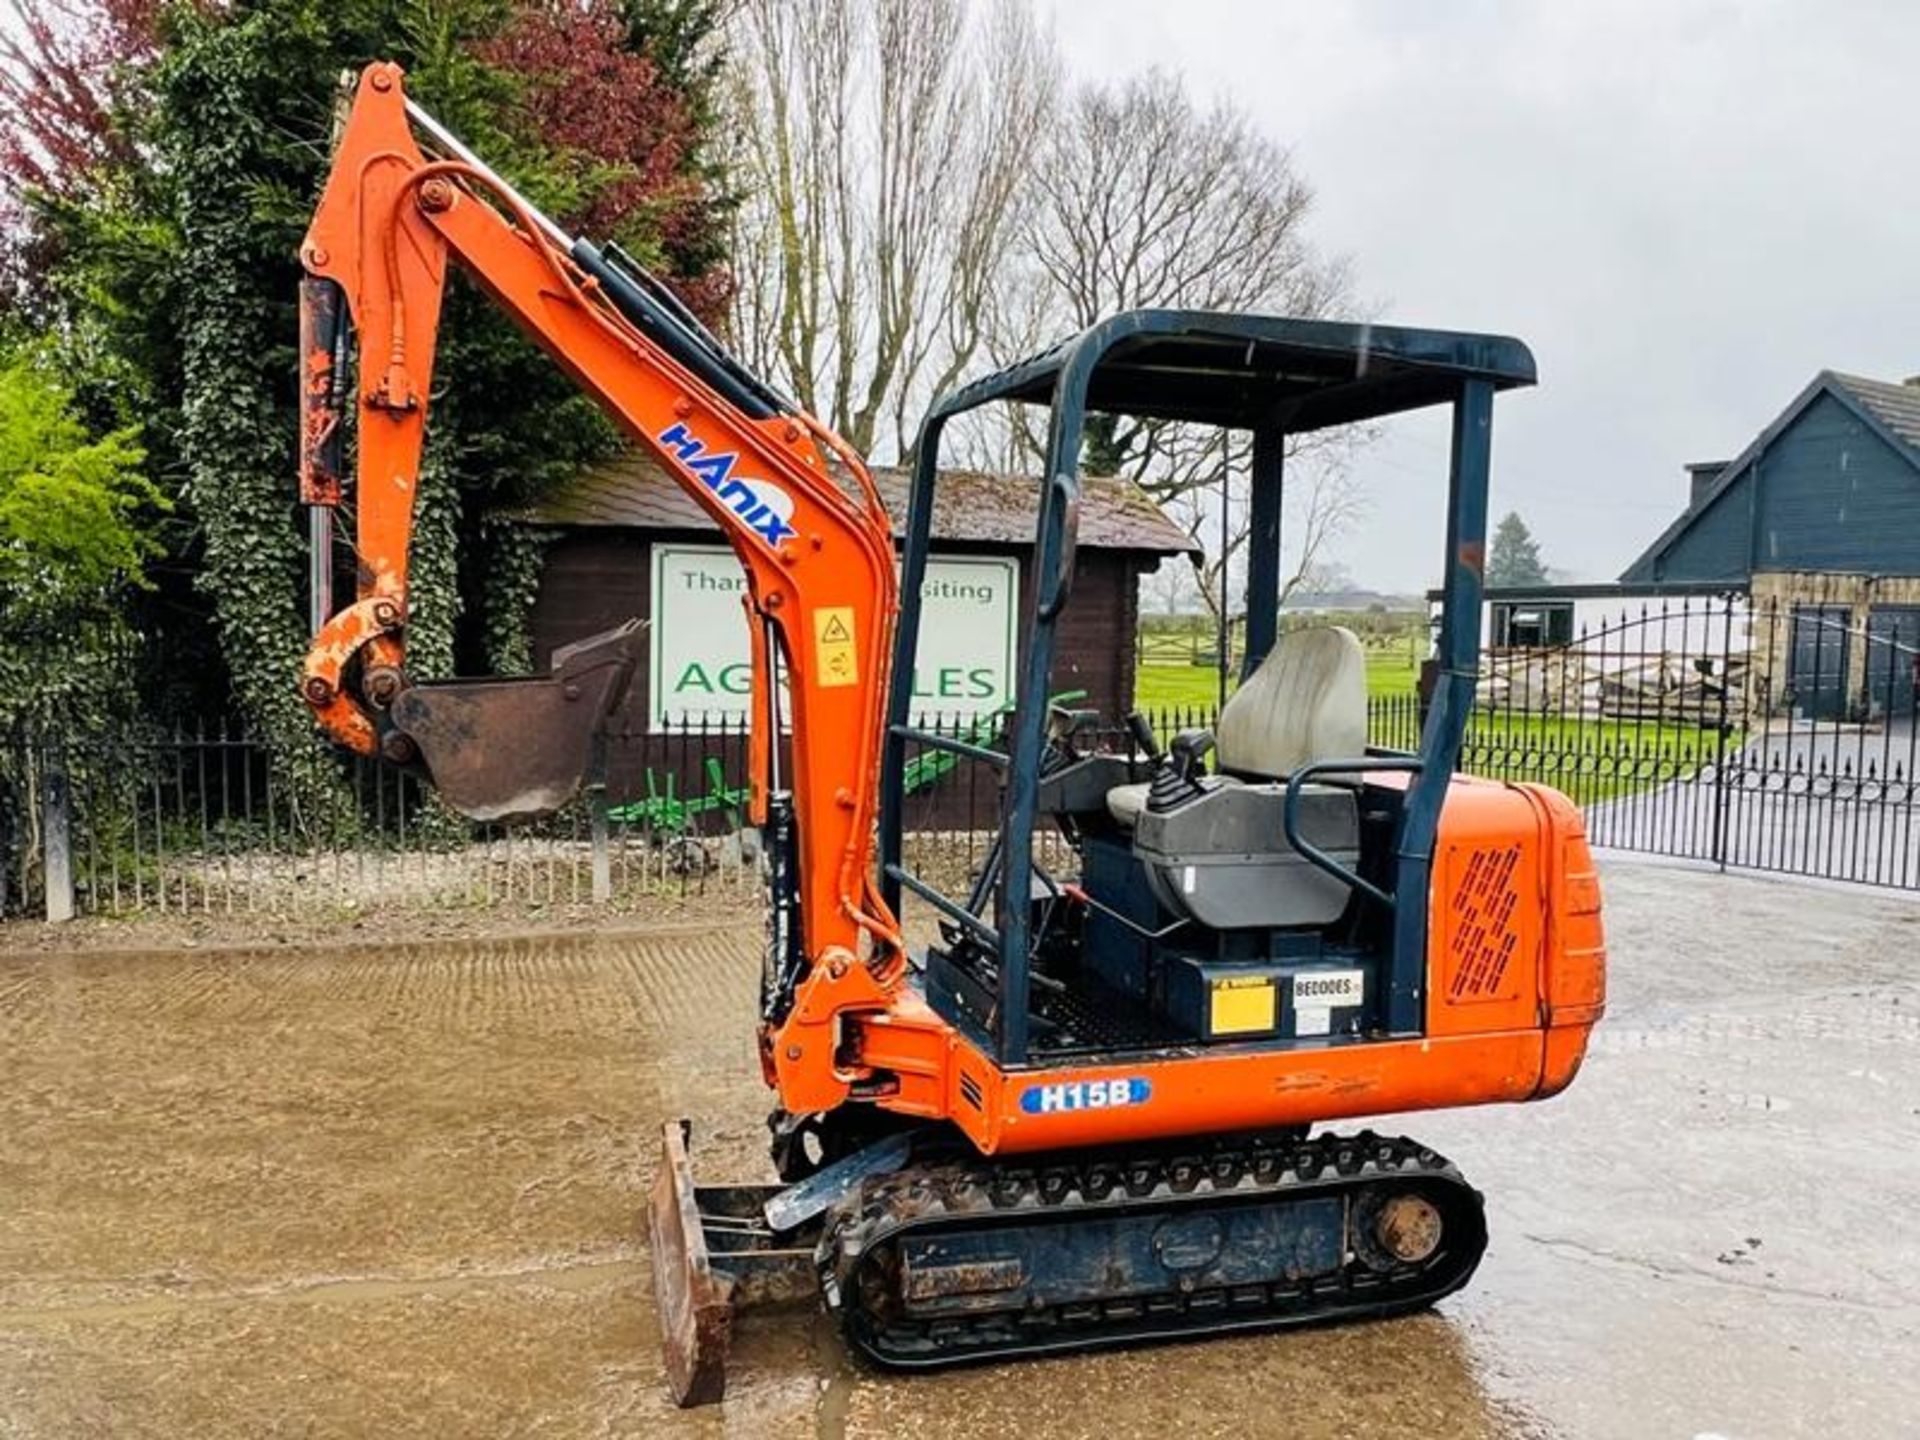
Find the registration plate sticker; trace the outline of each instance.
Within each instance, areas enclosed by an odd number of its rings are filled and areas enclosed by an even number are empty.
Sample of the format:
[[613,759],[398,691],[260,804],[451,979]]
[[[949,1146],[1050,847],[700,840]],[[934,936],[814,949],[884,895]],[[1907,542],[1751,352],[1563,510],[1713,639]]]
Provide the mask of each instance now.
[[1301,1036],[1330,1034],[1332,1027],[1332,1011],[1337,1008],[1351,1008],[1363,1005],[1365,996],[1365,975],[1361,969],[1314,971],[1297,974],[1292,978],[1291,995],[1294,1011],[1294,1033]]

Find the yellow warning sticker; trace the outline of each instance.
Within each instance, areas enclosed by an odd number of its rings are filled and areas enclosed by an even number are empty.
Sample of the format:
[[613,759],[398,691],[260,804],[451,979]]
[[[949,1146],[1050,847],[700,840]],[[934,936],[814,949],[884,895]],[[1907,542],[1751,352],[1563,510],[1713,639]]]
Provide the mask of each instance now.
[[1270,1032],[1276,1026],[1276,988],[1271,977],[1237,977],[1214,980],[1210,987],[1210,1031],[1213,1036]]
[[853,606],[822,607],[814,613],[814,626],[817,684],[822,687],[850,686],[858,681],[858,665],[855,644],[855,623]]

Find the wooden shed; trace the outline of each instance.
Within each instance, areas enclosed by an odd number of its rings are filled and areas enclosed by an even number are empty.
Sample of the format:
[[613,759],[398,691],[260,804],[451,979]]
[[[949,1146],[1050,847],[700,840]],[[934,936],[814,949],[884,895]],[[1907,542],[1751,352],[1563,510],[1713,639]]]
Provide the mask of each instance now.
[[[744,725],[746,622],[738,607],[738,571],[714,524],[650,457],[635,453],[587,473],[515,519],[557,532],[548,547],[530,624],[536,669],[561,645],[636,617],[648,619],[648,661],[629,695],[610,755],[609,785],[616,798],[659,794],[671,778],[679,794],[705,784],[709,757],[720,757],[729,775],[738,770],[735,735]],[[956,604],[979,607],[946,627],[954,663],[945,663],[923,627],[923,662],[915,683],[927,718],[937,723],[980,721],[1010,698],[1032,604],[1028,581],[1039,486],[1033,476],[943,472],[932,529],[936,567],[928,582]],[[1198,549],[1136,484],[1112,477],[1083,477],[1076,582],[1060,631],[1062,655],[1055,682],[1086,693],[1077,703],[1119,720],[1133,704],[1138,577]],[[909,474],[900,468],[872,472],[899,532],[904,527]],[[928,626],[939,623],[929,594]],[[690,748],[689,732],[706,738]]]

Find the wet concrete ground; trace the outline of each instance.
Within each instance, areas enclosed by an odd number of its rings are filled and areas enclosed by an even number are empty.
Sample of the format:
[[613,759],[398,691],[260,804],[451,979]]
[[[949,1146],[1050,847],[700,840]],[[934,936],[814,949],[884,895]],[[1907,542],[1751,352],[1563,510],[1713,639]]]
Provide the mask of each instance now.
[[707,1173],[758,1176],[764,1107],[750,1042],[756,921],[731,930],[303,951],[0,957],[0,1435],[1156,1436],[1229,1435],[1899,1436],[1915,1433],[1920,1388],[1920,902],[1642,865],[1608,868],[1614,1003],[1587,1070],[1566,1097],[1540,1106],[1415,1117],[1404,1127],[1453,1156],[1489,1197],[1493,1243],[1473,1287],[1432,1314],[1389,1323],[901,1379],[861,1371],[820,1321],[748,1318],[726,1407],[681,1415],[660,1381],[641,1208],[661,1119],[693,1113]]

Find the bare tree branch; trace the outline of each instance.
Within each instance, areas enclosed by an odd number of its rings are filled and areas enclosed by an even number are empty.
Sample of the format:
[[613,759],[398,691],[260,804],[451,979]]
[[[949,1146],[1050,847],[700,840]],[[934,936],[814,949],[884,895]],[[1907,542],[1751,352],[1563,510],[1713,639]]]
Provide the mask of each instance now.
[[738,81],[732,98],[743,199],[736,220],[741,279],[732,319],[742,351],[777,375],[810,408],[824,413],[858,449],[904,451],[916,413],[931,394],[972,369],[996,318],[1012,236],[1030,199],[1030,148],[1058,85],[1054,46],[1021,0],[976,7],[963,0],[744,0],[732,35]]
[[[863,450],[905,451],[920,407],[989,361],[1006,364],[1119,310],[1160,305],[1319,317],[1352,305],[1346,264],[1320,255],[1306,236],[1314,196],[1287,154],[1233,104],[1197,108],[1178,78],[1157,71],[1122,82],[1065,87],[1055,45],[1021,0],[743,0],[734,35],[742,188],[734,323],[742,349]],[[1211,604],[1223,566],[1231,576],[1247,543],[1244,496],[1229,502],[1226,552],[1219,542],[1219,477],[1224,465],[1244,492],[1248,440],[1199,427],[1089,416],[1086,466],[1135,478],[1209,551],[1201,588]],[[1345,433],[1289,438],[1286,591],[1326,556],[1363,501],[1345,457],[1363,437]],[[1029,469],[1044,443],[1044,413],[1013,405],[956,424],[950,454],[987,468]]]

